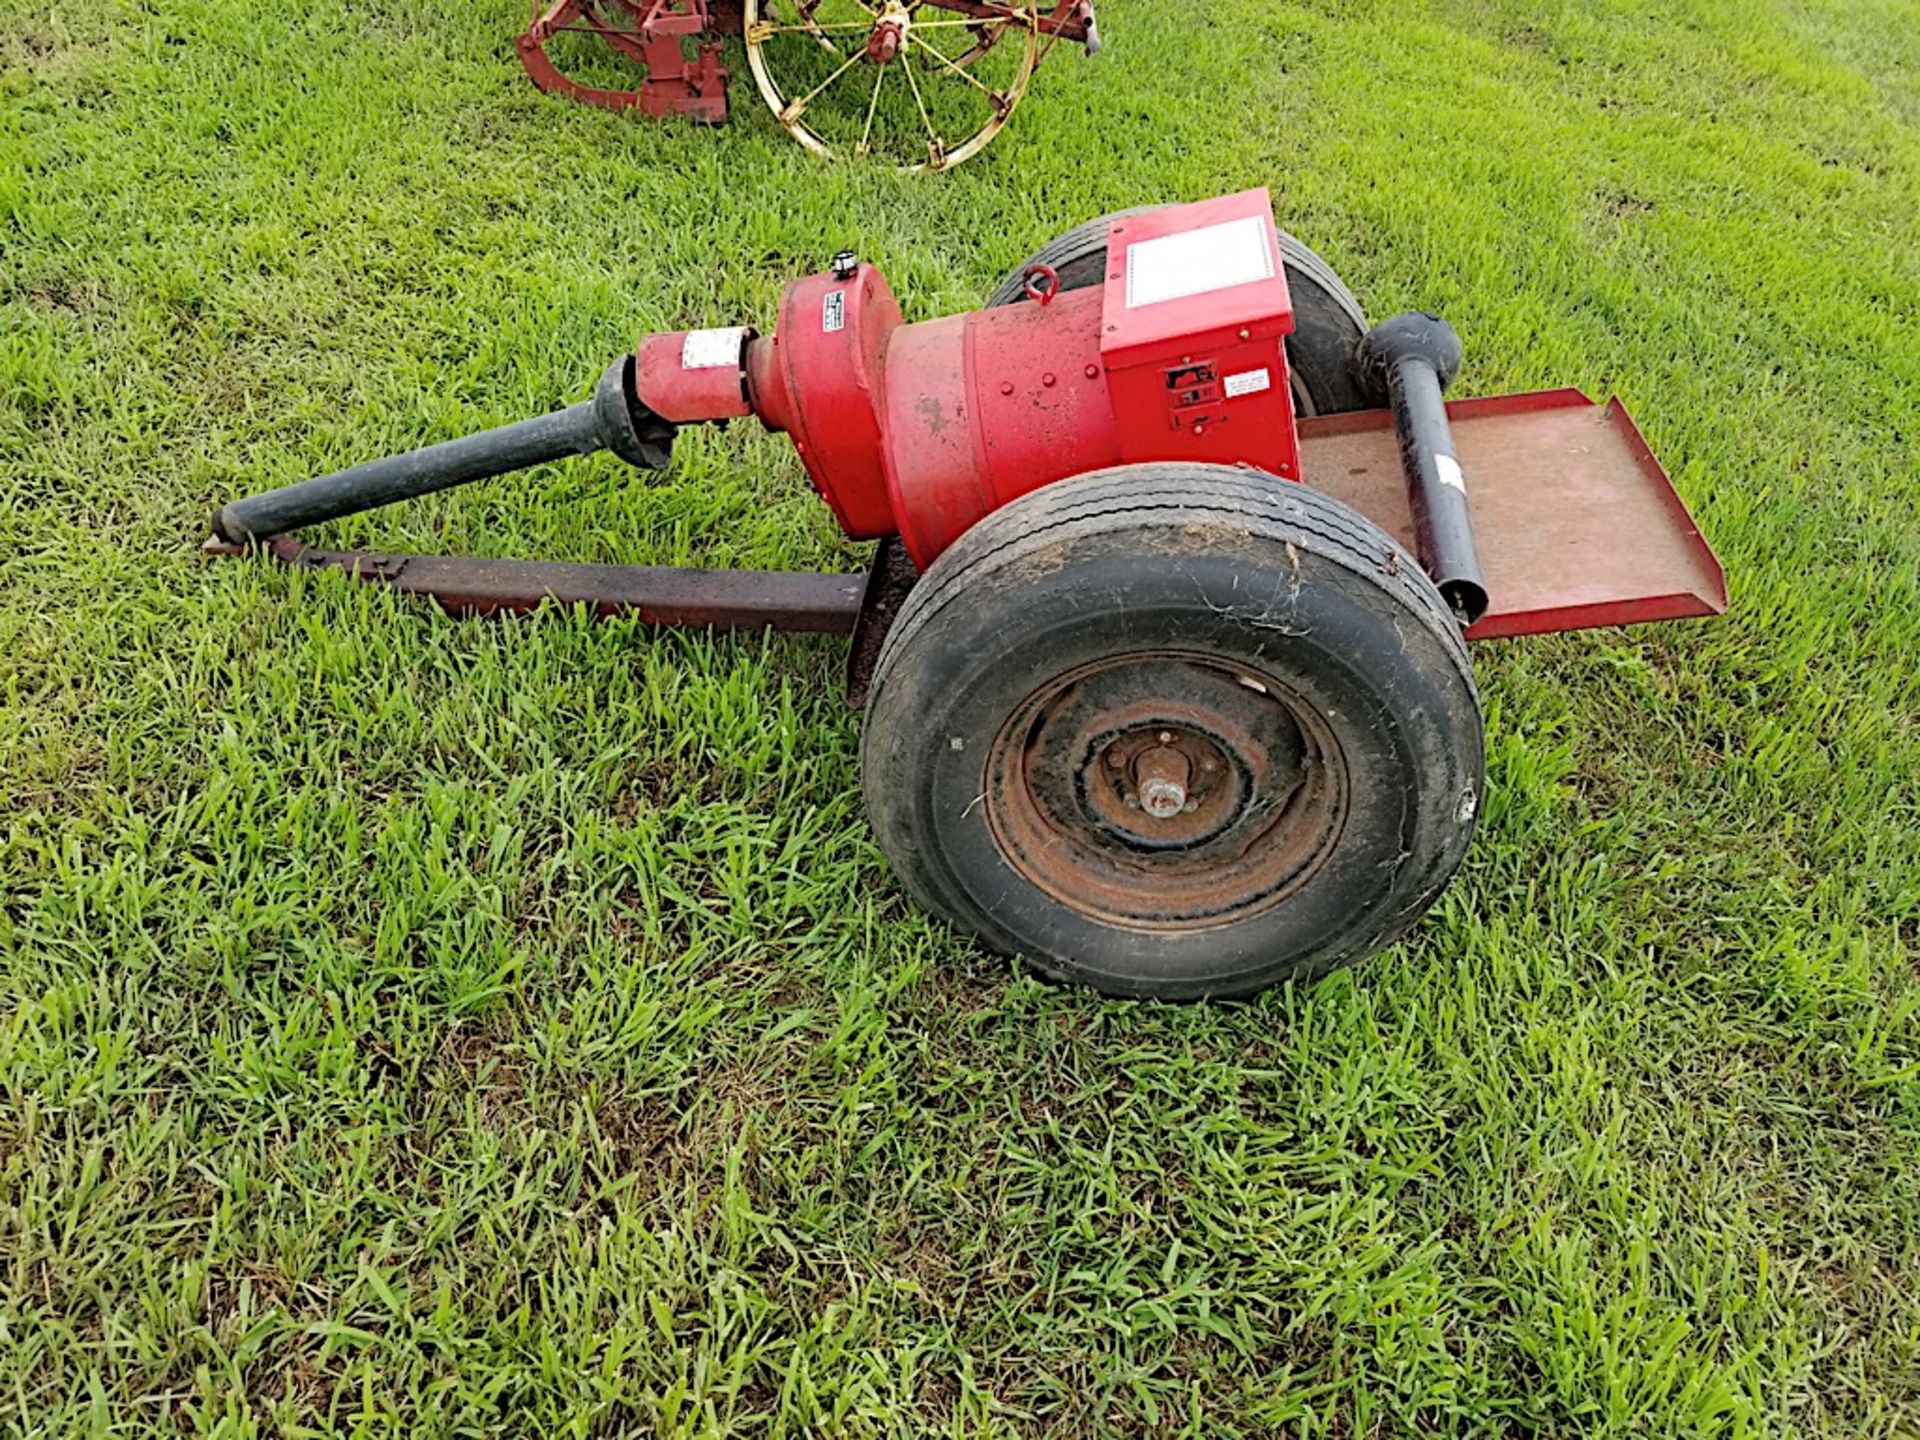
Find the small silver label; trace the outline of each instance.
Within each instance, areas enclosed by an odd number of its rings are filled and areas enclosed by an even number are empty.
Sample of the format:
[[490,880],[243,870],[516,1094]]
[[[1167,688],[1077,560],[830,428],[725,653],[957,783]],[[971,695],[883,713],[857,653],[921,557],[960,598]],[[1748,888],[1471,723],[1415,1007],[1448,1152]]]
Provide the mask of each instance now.
[[1439,481],[1464,495],[1465,489],[1463,472],[1456,458],[1441,452],[1434,457]]
[[683,370],[738,367],[747,332],[745,326],[688,331],[683,341],[681,363]]
[[843,329],[845,321],[845,291],[835,290],[827,293],[823,300],[822,319],[822,329],[824,333],[838,332]]
[[1266,391],[1271,387],[1271,377],[1268,368],[1263,368],[1231,374],[1224,378],[1224,391],[1228,399]]

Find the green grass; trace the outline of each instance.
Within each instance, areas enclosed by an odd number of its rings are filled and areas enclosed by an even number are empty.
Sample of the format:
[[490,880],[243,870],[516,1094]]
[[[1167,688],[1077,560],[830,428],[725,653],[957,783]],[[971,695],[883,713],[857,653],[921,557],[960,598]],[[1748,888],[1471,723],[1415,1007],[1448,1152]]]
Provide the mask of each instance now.
[[[1001,140],[947,178],[818,167],[778,131],[739,70],[726,131],[627,120],[541,98],[511,59],[519,7],[394,0],[0,0],[0,1421],[9,1432],[857,1436],[1916,1435],[1920,1424],[1920,5],[1911,0],[1440,0],[1426,5],[1108,0],[1099,61],[1057,54]],[[200,562],[193,549],[214,500],[580,397],[608,359],[648,329],[769,319],[782,284],[848,243],[884,266],[912,319],[969,306],[1040,240],[1103,210],[1260,184],[1379,316],[1416,304],[1445,312],[1468,341],[1464,393],[1568,383],[1625,397],[1727,563],[1735,601],[1725,620],[1481,647],[1492,734],[1486,818],[1460,881],[1409,941],[1355,971],[1245,1005],[1168,1009],[1055,990],[943,933],[895,893],[863,822],[835,643],[652,634],[568,617],[462,624],[335,579]],[[739,429],[687,436],[663,478],[583,461],[330,527],[327,540],[565,559],[853,566],[783,443]]]

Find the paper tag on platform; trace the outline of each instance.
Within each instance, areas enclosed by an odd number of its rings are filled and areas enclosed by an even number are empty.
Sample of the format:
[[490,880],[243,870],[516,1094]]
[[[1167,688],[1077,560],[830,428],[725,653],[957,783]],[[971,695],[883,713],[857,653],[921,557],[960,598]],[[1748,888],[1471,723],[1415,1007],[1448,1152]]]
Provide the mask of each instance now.
[[688,331],[683,341],[681,364],[683,369],[690,370],[739,366],[747,332],[745,326]]

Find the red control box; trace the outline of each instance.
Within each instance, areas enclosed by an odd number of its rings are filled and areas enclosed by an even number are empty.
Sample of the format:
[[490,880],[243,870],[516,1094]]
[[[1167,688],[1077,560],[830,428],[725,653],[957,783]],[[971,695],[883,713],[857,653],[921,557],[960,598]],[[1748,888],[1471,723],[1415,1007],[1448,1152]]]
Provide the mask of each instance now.
[[1111,224],[1100,345],[1123,460],[1240,458],[1298,480],[1298,444],[1283,352],[1284,337],[1293,330],[1293,314],[1267,192],[1258,188],[1220,199],[1119,218]]

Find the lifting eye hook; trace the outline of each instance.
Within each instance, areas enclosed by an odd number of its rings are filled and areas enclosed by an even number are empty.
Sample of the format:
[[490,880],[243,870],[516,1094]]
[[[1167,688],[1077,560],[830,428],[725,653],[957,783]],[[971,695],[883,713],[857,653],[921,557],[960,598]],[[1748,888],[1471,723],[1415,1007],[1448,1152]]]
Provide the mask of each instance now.
[[[1059,278],[1054,268],[1042,262],[1028,265],[1023,275],[1023,289],[1026,296],[1037,301],[1044,309],[1059,293]],[[1044,286],[1036,282],[1045,281]]]

